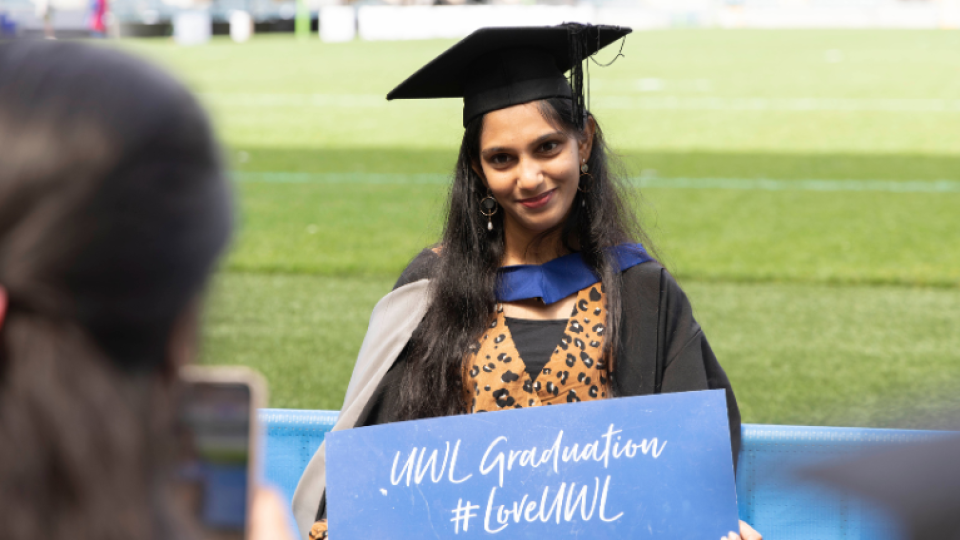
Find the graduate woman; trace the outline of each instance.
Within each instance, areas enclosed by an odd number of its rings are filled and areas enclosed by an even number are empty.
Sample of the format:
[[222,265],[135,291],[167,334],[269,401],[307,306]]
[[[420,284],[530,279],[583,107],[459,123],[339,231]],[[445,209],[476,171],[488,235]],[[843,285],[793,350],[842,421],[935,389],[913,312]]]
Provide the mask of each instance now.
[[[740,417],[731,386],[694,318],[689,302],[672,277],[637,243],[643,237],[610,164],[599,122],[587,111],[584,95],[583,63],[594,53],[630,33],[628,28],[571,24],[553,27],[489,28],[478,30],[439,56],[388,94],[388,99],[462,98],[464,132],[441,243],[415,257],[390,293],[375,308],[335,430],[415,419],[668,392],[711,389],[726,389],[734,462],[739,449]],[[304,473],[293,502],[300,528],[312,538],[326,537],[323,446]],[[760,538],[744,523],[743,538]]]

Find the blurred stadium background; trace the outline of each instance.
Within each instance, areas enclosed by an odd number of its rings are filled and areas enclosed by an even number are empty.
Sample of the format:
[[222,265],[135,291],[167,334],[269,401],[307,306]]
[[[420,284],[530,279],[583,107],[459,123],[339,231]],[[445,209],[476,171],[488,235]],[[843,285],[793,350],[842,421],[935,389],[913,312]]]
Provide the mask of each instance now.
[[[682,27],[757,28],[960,28],[960,0],[106,0],[108,7],[104,30],[113,37],[172,34],[180,16],[203,14],[214,33],[228,33],[232,14],[243,13],[260,32],[289,32],[295,29],[303,35],[320,29],[322,38],[328,41],[350,40],[357,33],[364,39],[457,38],[480,26],[505,25],[554,24],[565,20],[630,26],[636,29],[656,29]],[[29,33],[41,30],[46,6],[52,7],[51,23],[56,30],[73,36],[88,33],[90,13],[99,0],[1,0],[0,7],[4,33]],[[430,9],[436,5],[455,9]]]
[[[172,34],[179,13],[203,13],[214,34],[226,33],[232,11],[250,13],[258,33],[241,45],[216,34],[202,46],[185,47],[168,37],[118,39],[105,42],[167,65],[197,92],[214,117],[238,191],[241,229],[212,289],[203,349],[204,362],[250,364],[270,378],[273,407],[338,409],[372,308],[415,254],[437,238],[446,188],[461,136],[459,101],[385,102],[385,92],[478,24],[549,24],[554,18],[634,25],[642,29],[627,38],[623,57],[610,67],[591,69],[591,106],[638,192],[638,209],[660,255],[692,298],[696,314],[734,383],[746,422],[904,427],[942,423],[943,411],[960,403],[960,133],[959,1],[789,0],[695,1],[603,0],[595,3],[444,6],[401,6],[364,1],[346,6],[264,0],[217,0],[205,5],[174,5],[155,0],[113,0],[112,35]],[[33,5],[25,0],[2,0],[0,7],[21,34],[39,31]]]

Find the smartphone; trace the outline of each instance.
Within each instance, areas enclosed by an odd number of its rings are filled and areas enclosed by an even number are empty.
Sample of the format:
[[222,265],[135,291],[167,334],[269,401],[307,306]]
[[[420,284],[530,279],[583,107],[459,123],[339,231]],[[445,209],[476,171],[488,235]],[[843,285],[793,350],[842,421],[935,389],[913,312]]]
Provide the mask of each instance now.
[[256,413],[266,402],[266,385],[260,373],[241,367],[212,367],[191,366],[181,369],[181,377],[185,383],[180,405],[179,418],[177,478],[177,497],[201,528],[200,533],[205,540],[244,540],[248,529],[248,517],[259,471],[260,430]]

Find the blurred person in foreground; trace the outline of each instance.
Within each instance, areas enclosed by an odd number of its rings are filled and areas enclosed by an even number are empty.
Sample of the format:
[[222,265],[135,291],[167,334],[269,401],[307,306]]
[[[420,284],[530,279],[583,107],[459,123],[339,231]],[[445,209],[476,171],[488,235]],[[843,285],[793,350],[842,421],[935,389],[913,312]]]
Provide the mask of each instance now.
[[840,459],[807,470],[809,477],[833,488],[854,494],[873,504],[896,521],[900,528],[901,538],[912,540],[960,540],[960,436],[945,433],[941,436],[934,436],[928,441],[917,443],[890,445],[853,458]]
[[[208,121],[192,96],[169,76],[124,54],[99,48],[51,42],[0,43],[0,539],[178,539],[198,537],[196,527],[172,495],[179,366],[193,361],[201,292],[231,232],[231,197]],[[251,539],[289,538],[284,511],[277,494],[262,490],[253,506]]]

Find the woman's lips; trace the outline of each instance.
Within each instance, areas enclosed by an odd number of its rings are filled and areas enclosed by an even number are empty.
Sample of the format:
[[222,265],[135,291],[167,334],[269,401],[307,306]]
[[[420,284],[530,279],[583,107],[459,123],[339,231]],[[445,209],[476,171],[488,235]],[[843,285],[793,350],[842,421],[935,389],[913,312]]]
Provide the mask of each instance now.
[[530,209],[535,209],[546,205],[553,197],[557,189],[555,188],[536,197],[520,200],[520,204]]

